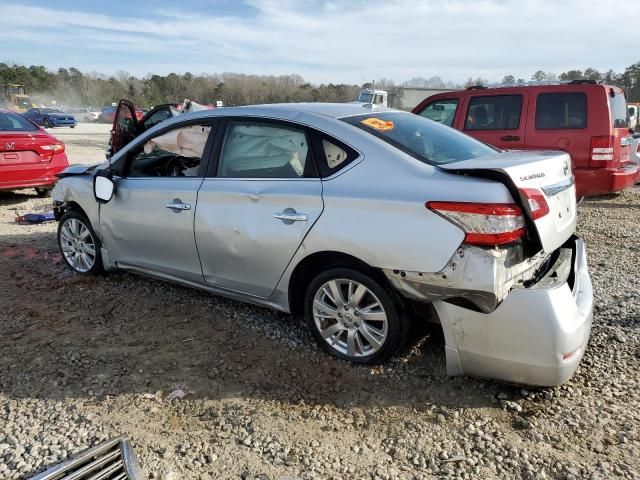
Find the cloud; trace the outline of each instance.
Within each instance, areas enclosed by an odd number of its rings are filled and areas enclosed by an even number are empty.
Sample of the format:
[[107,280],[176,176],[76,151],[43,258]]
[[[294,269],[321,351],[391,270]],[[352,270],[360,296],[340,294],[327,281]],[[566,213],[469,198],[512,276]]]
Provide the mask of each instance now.
[[558,73],[573,68],[592,67],[621,70],[640,59],[632,57],[627,25],[640,24],[640,11],[597,0],[566,0],[562,2],[545,0],[425,0],[297,1],[249,0],[240,12],[216,14],[215,7],[199,10],[151,7],[148,15],[138,19],[120,12],[111,15],[10,4],[0,6],[0,18],[4,19],[0,39],[10,52],[12,42],[20,43],[21,62],[29,63],[46,57],[48,66],[69,65],[110,73],[121,69],[140,75],[153,70],[160,73],[190,71],[194,72],[297,73],[312,81],[359,83],[365,80],[384,77],[400,81],[417,76],[438,76],[460,82],[473,75],[499,81],[505,73],[526,78],[539,69]]

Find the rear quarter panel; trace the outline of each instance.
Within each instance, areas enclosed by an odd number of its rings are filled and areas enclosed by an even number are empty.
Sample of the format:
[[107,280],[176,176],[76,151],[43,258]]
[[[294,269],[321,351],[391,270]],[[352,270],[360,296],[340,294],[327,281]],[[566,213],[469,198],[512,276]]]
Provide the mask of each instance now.
[[323,181],[324,211],[297,251],[285,275],[285,279],[302,259],[316,252],[335,251],[351,255],[374,267],[425,272],[438,272],[445,266],[462,242],[464,235],[461,229],[426,208],[425,203],[432,200],[455,201],[513,202],[509,192],[502,184],[493,181],[450,174],[420,162],[371,136],[371,141],[362,161],[344,172]]

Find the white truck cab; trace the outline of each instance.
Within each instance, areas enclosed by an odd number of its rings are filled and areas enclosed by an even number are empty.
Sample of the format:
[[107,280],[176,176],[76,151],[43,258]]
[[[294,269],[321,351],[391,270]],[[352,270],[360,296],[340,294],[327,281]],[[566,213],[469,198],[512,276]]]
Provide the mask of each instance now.
[[366,88],[368,89],[362,89],[359,93],[357,101],[362,103],[388,107],[388,92],[384,90],[372,89]]

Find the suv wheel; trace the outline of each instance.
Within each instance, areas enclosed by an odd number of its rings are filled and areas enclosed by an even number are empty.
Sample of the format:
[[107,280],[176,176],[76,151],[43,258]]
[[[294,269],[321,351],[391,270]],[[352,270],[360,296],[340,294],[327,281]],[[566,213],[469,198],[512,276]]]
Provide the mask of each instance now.
[[73,270],[78,273],[85,274],[98,274],[103,272],[102,260],[100,254],[100,242],[89,221],[84,214],[72,210],[65,213],[60,220],[57,234],[58,244],[62,255],[67,265]]
[[345,268],[334,268],[321,273],[310,284],[305,295],[305,318],[311,333],[323,349],[336,357],[356,363],[373,364],[382,362],[390,358],[405,341],[409,323],[393,293],[382,287],[376,280],[358,271]]

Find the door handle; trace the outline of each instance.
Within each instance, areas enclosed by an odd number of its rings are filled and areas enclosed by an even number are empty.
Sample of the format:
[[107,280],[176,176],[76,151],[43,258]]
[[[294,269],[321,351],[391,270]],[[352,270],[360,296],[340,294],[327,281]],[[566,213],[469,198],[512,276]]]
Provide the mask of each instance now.
[[273,218],[281,220],[285,223],[291,223],[300,221],[305,222],[308,218],[306,214],[298,213],[294,211],[286,211],[282,212],[273,214]]
[[166,202],[165,207],[173,210],[181,210],[179,211],[185,210],[189,210],[191,209],[191,205],[187,203],[186,204],[179,201],[174,200],[172,203],[167,203]]
[[519,141],[521,137],[517,136],[508,135],[500,138],[503,141]]

